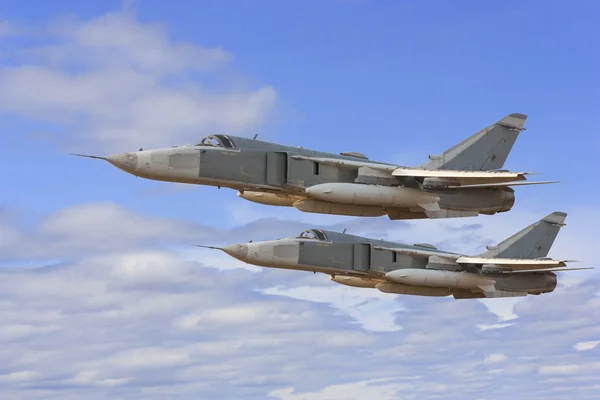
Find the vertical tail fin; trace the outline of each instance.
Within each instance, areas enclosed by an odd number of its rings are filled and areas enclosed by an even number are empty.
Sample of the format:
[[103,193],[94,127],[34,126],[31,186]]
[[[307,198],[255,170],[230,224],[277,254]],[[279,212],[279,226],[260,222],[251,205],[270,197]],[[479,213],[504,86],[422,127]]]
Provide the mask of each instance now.
[[540,220],[526,227],[495,246],[488,246],[486,252],[480,254],[480,256],[488,258],[515,258],[532,259],[546,257],[561,227],[566,225],[564,224],[567,214],[563,212],[553,212]]
[[525,129],[524,124],[527,118],[524,114],[513,113],[503,118],[499,121],[481,130],[438,156],[429,156],[431,161],[419,166],[420,168],[431,169],[464,170],[479,171],[501,169],[505,162],[520,132]]

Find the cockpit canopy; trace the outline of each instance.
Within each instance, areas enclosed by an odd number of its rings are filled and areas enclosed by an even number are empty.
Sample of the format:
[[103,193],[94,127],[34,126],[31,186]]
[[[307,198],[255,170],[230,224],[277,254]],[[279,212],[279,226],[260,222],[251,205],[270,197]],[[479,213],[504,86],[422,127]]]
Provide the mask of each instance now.
[[303,239],[307,239],[323,241],[327,241],[327,237],[325,233],[321,230],[315,229],[310,229],[302,232],[297,238]]
[[209,135],[203,138],[196,146],[208,146],[228,148],[234,148],[235,146],[234,142],[229,136],[225,135],[215,134],[217,135]]

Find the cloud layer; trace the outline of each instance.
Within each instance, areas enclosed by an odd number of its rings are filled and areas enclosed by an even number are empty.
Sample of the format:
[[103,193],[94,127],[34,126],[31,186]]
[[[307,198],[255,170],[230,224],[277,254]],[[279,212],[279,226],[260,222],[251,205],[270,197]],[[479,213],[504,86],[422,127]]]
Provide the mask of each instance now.
[[[584,396],[592,391],[599,368],[597,356],[600,281],[596,278],[583,283],[560,287],[550,295],[527,297],[514,306],[515,317],[507,325],[479,301],[385,295],[371,290],[337,286],[324,276],[292,271],[265,270],[248,271],[224,258],[216,261],[212,253],[202,250],[181,250],[193,237],[214,235],[219,229],[143,215],[112,204],[99,203],[71,207],[46,216],[37,224],[28,228],[6,208],[0,213],[2,232],[2,255],[12,254],[11,261],[0,270],[0,344],[0,380],[6,398],[139,398],[257,398],[326,400],[349,399],[443,398],[476,397],[503,398],[517,394],[531,398],[568,398],[572,389]],[[233,238],[247,236],[257,224],[264,230],[271,226],[275,232],[280,224],[295,227],[295,222],[269,219],[240,226],[225,233]],[[29,259],[35,253],[37,261],[18,267],[9,265]],[[414,224],[403,228],[404,233],[415,237]]]

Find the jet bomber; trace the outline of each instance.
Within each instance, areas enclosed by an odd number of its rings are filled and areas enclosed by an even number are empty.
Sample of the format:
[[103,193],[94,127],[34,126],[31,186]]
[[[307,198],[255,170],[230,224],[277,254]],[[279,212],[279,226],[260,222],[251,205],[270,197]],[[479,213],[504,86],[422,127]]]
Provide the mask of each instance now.
[[456,299],[512,297],[543,294],[554,291],[557,283],[557,272],[592,268],[566,268],[567,260],[557,260],[546,257],[561,227],[565,225],[566,213],[554,212],[528,226],[495,246],[488,246],[485,252],[472,256],[439,250],[432,245],[423,243],[410,245],[368,238],[320,229],[309,229],[301,233],[298,237],[231,245],[223,247],[196,245],[221,250],[233,257],[246,263],[264,267],[317,272],[330,275],[332,281],[347,286],[376,289],[386,293],[425,296],[452,296]]
[[515,201],[513,186],[549,183],[526,181],[527,172],[510,172],[502,168],[520,132],[524,130],[526,115],[514,113],[485,128],[437,156],[429,156],[429,161],[413,168],[370,160],[360,152],[327,153],[247,138],[219,134],[209,135],[196,144],[125,153],[104,157],[75,154],[79,156],[103,159],[124,171],[136,176],[154,180],[213,186],[234,189],[242,199],[266,205],[293,207],[303,212],[363,217],[375,217],[387,215],[391,220],[468,217],[484,214],[491,215],[511,210]]

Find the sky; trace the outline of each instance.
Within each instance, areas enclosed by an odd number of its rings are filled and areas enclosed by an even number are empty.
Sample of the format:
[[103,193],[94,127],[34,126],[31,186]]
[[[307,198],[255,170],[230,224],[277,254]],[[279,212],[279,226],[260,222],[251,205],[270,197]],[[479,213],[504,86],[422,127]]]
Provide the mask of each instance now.
[[[567,222],[548,256],[578,260],[577,267],[598,266],[599,185],[593,184],[600,170],[599,5],[594,1],[526,1],[478,2],[341,0],[275,1],[66,1],[43,2],[0,0],[0,399],[276,399],[281,400],[452,399],[503,399],[513,396],[541,399],[600,399],[600,276],[596,270],[561,273],[554,293],[515,299],[461,300],[394,295],[333,284],[326,275],[257,268],[190,244],[222,245],[291,236],[313,226],[406,243],[431,243],[444,250],[475,254],[553,211],[568,212]],[[530,116],[505,166],[514,171],[538,171],[537,180],[560,180],[560,184],[516,188],[516,206],[508,213],[470,218],[407,221],[318,215],[246,202],[230,190],[151,181],[129,175],[104,162],[68,156],[70,152],[104,155],[197,142],[204,135],[220,132],[330,152],[359,151],[376,160],[416,166],[508,114],[517,112]]]

